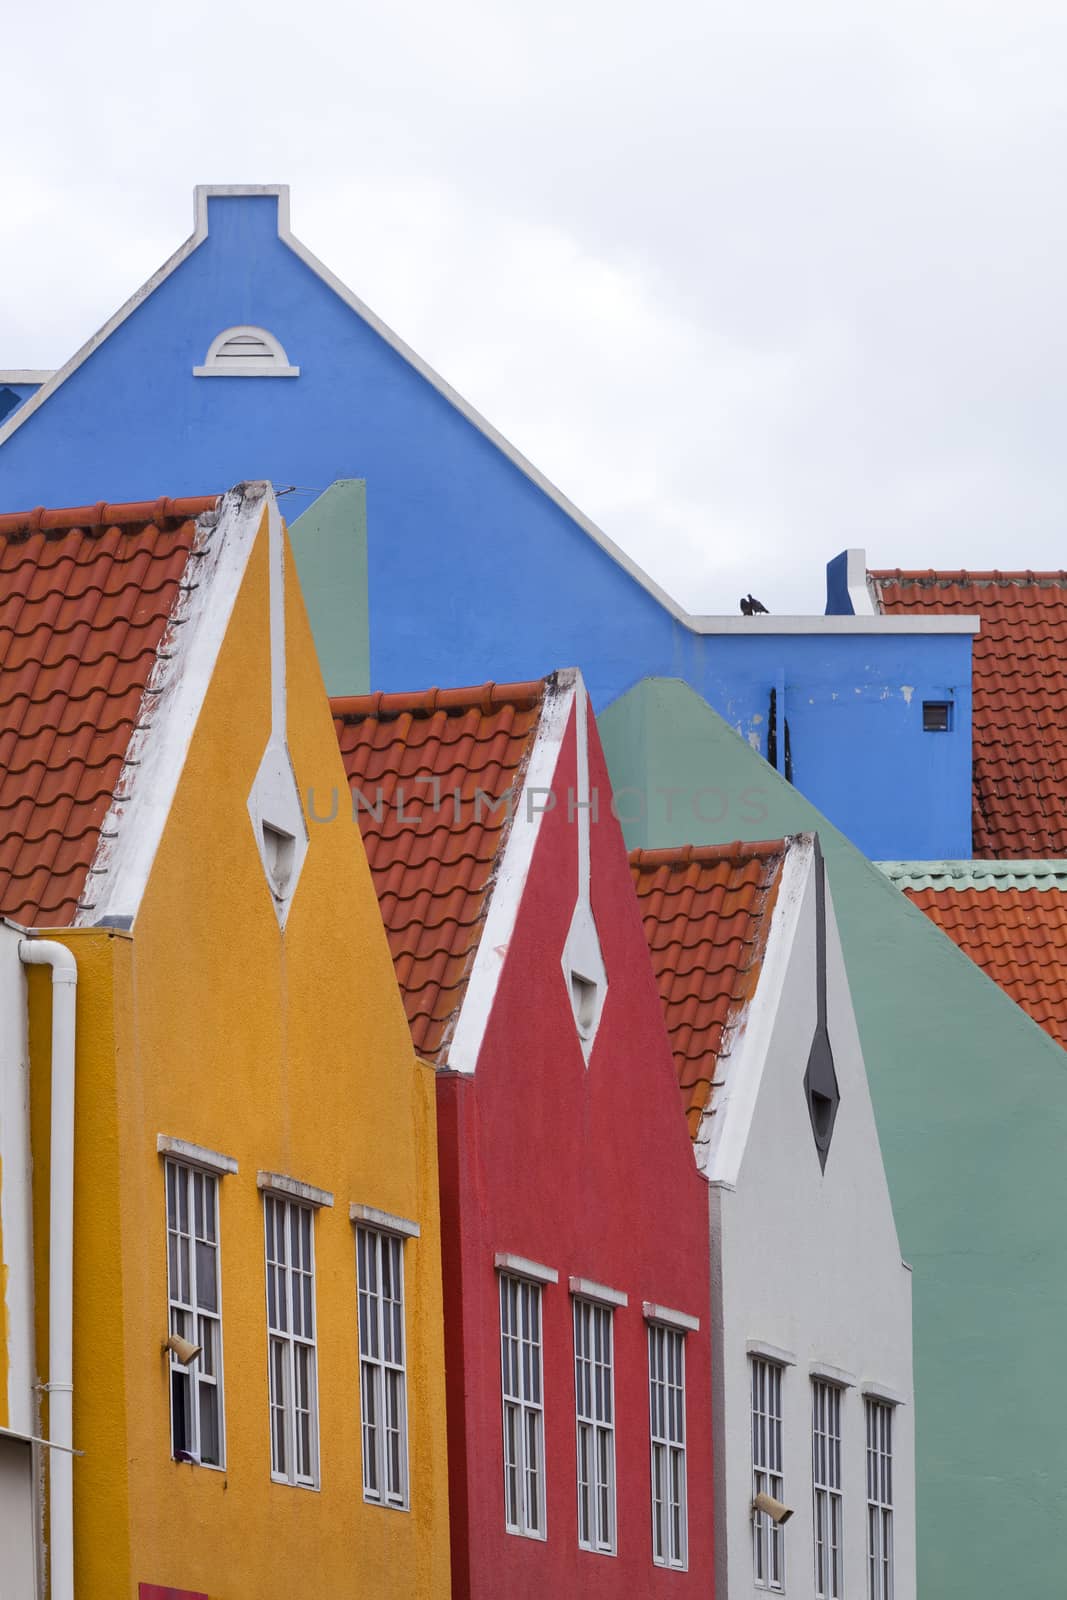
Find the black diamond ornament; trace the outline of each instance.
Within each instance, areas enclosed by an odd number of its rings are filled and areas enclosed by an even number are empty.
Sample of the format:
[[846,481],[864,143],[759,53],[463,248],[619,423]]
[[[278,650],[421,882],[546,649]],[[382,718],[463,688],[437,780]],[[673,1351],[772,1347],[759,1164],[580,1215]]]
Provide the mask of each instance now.
[[825,869],[820,842],[816,834],[815,839],[816,906],[816,963],[817,1019],[804,1079],[804,1088],[821,1170],[825,1168],[840,1099],[840,1093],[827,1026],[827,975]]
[[840,1093],[826,1023],[820,1020],[816,1026],[804,1079],[804,1088],[821,1168],[824,1172],[840,1099]]

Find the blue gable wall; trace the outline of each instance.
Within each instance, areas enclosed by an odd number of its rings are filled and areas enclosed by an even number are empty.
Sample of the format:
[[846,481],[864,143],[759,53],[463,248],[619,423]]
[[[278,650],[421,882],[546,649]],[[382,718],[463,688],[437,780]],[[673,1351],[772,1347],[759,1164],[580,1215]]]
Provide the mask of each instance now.
[[[11,509],[211,492],[252,477],[298,487],[283,503],[290,521],[337,478],[366,479],[372,687],[389,689],[534,677],[561,665],[580,665],[599,709],[646,676],[683,677],[744,735],[764,749],[770,689],[782,678],[796,784],[870,855],[895,858],[955,857],[969,854],[969,636],[701,635],[679,620],[279,237],[277,195],[208,198],[206,237],[0,446],[0,508]],[[217,333],[237,323],[263,326],[278,338],[301,375],[296,378],[195,378],[193,373]],[[952,692],[959,706],[955,733],[938,737],[921,733],[921,699]]]

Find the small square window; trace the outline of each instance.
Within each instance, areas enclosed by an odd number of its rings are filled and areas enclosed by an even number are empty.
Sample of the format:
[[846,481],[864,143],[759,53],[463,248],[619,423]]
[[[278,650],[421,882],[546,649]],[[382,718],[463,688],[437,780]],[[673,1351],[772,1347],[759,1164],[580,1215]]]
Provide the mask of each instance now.
[[952,703],[948,701],[923,701],[923,731],[932,732],[946,732],[951,731],[952,721]]

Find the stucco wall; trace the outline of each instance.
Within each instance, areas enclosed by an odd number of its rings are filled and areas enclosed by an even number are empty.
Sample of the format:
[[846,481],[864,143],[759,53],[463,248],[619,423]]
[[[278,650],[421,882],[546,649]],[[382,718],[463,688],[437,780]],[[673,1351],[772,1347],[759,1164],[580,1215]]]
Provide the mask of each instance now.
[[1067,1204],[1067,1055],[792,787],[787,785],[684,684],[664,680],[643,684],[599,718],[614,784],[634,790],[624,800],[630,846],[757,839],[816,829],[823,843],[902,1252],[913,1268],[918,1593],[944,1600],[995,1600],[1025,1583],[1028,1594],[1056,1593],[1061,1585],[1059,1548],[1067,1522],[1059,1486],[1067,1476],[1067,1378],[1060,1355],[1067,1310],[1067,1241],[1060,1222]]
[[[363,1595],[447,1595],[449,1586],[443,1349],[433,1074],[416,1063],[358,831],[343,812],[332,827],[312,825],[309,850],[282,935],[258,855],[246,802],[271,727],[267,537],[263,522],[132,933],[116,938],[94,931],[66,936],[80,957],[77,1166],[76,1170],[75,1437],[87,1450],[75,1473],[79,1600],[134,1595],[139,1581],[256,1600],[284,1593],[343,1594],[357,1584]],[[160,1132],[235,1156],[240,1171],[219,1180],[227,1458],[225,1472],[171,1461],[167,1367],[159,1348],[167,1327],[165,1217]],[[321,1488],[315,1491],[273,1483],[270,1476],[262,1199],[256,1187],[257,1169],[279,1171],[333,1192],[335,1205],[317,1212],[315,1230]],[[354,1231],[347,1211],[355,1200],[419,1221],[422,1236],[405,1244],[412,1510],[404,1513],[366,1504],[362,1496]],[[300,791],[344,790],[343,770],[291,563],[287,564],[288,738]],[[46,996],[34,1053],[44,1066]]]
[[[559,801],[542,826],[474,1077],[440,1077],[443,1206],[449,1231],[448,1356],[451,1389],[458,1597],[620,1596],[709,1595],[712,1582],[712,1462],[706,1189],[693,1161],[660,1007],[619,830],[610,819],[591,829],[591,895],[610,987],[588,1068],[584,1062],[560,962],[577,894],[577,828],[567,815],[566,793],[576,780],[573,719],[554,782]],[[516,1253],[556,1268],[560,1280],[543,1291],[547,1536],[544,1542],[505,1533],[503,1488],[499,1298],[493,1258],[498,1250]],[[618,1553],[615,1557],[580,1551],[577,1536],[574,1352],[570,1274],[626,1292],[630,1303],[614,1312]],[[648,1363],[644,1299],[696,1315],[701,1327],[687,1337],[689,1568],[686,1574],[652,1565]],[[591,728],[590,781],[602,786],[607,774]]]
[[[824,1363],[850,1376],[841,1404],[844,1595],[866,1593],[866,1478],[863,1384],[871,1381],[901,1398],[893,1419],[895,1600],[913,1600],[915,1593],[914,1412],[912,1389],[910,1272],[902,1264],[837,931],[827,895],[827,1019],[841,1099],[824,1173],[820,1167],[803,1088],[808,1048],[816,1022],[815,882],[808,860],[801,885],[783,883],[760,989],[783,982],[768,1046],[752,1032],[731,1050],[731,1075],[759,1074],[759,1088],[735,1188],[712,1188],[714,1270],[723,1287],[724,1336],[714,1355],[722,1370],[724,1458],[719,1462],[718,1492],[725,1500],[726,1539],[719,1546],[718,1591],[734,1600],[761,1593],[753,1583],[751,1397],[748,1342],[762,1342],[794,1357],[782,1380],[784,1495],[795,1516],[783,1528],[787,1593],[803,1600],[815,1595],[812,1496],[812,1367]],[[754,1006],[769,1002],[758,990]]]

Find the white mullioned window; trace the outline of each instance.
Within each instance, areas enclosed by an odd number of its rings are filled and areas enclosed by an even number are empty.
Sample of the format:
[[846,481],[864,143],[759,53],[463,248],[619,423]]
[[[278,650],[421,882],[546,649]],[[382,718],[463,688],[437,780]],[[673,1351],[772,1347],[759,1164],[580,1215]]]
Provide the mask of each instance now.
[[541,1320],[542,1286],[501,1272],[499,1282],[500,1291],[505,1519],[507,1532],[543,1539],[546,1535],[542,1342]]
[[651,1460],[652,1537],[654,1563],[684,1570],[688,1559],[685,1405],[685,1335],[680,1330],[651,1322],[648,1328]]
[[841,1388],[837,1385],[817,1378],[812,1380],[813,1508],[816,1600],[842,1600],[843,1577],[841,1425]]
[[[782,1389],[783,1367],[772,1361],[756,1356],[750,1358],[753,1480],[753,1496],[764,1492],[779,1501],[784,1497],[782,1434]],[[765,1513],[756,1511],[753,1516],[753,1576],[756,1587],[782,1591],[785,1585],[784,1528]]]
[[217,1176],[169,1159],[165,1164],[168,1259],[169,1332],[201,1347],[189,1365],[182,1364],[172,1351],[170,1359],[171,1423],[172,1456],[176,1459],[220,1468],[225,1465],[221,1306]]
[[319,1471],[314,1261],[314,1209],[268,1192],[264,1196],[268,1339],[269,1395],[272,1477],[277,1481],[317,1488]]
[[356,1231],[364,1499],[401,1510],[409,1506],[408,1442],[404,1311],[403,1239],[397,1235],[360,1225]]
[[868,1550],[868,1600],[893,1600],[894,1584],[893,1551],[893,1524],[892,1439],[893,1405],[868,1396],[865,1400],[866,1432]]
[[613,1314],[612,1308],[576,1297],[573,1304],[574,1328],[577,1448],[578,1538],[581,1549],[613,1555],[616,1550],[616,1500],[615,1467]]

